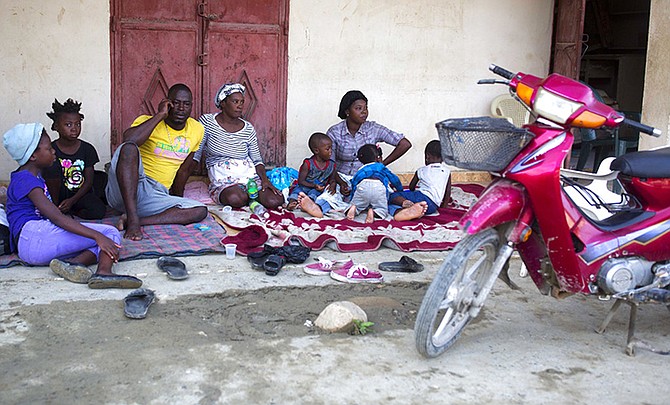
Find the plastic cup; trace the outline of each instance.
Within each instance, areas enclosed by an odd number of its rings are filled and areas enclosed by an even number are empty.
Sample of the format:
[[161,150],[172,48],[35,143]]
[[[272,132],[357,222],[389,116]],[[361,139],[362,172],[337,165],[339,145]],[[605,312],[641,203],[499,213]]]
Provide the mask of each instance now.
[[235,257],[237,244],[225,244],[226,255],[227,259],[234,259]]

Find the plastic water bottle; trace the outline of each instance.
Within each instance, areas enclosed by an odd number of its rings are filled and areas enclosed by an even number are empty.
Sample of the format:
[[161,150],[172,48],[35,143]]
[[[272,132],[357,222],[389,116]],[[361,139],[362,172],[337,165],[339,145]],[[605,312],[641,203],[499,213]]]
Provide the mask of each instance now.
[[247,190],[250,200],[254,200],[258,198],[258,187],[256,181],[252,178],[251,177],[248,181],[247,186]]
[[255,200],[253,200],[250,204],[249,206],[252,212],[260,218],[266,219],[269,218],[269,213],[265,207],[262,204]]

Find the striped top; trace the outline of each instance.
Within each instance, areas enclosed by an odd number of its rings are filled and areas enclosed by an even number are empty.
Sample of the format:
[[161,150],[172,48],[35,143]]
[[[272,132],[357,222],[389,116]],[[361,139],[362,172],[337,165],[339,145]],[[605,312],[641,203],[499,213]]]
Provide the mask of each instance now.
[[251,159],[255,167],[256,166],[263,163],[262,157],[260,153],[256,131],[252,124],[244,120],[244,127],[240,130],[233,133],[229,132],[219,125],[215,118],[217,113],[203,114],[199,120],[205,129],[204,137],[200,147],[194,156],[194,160],[200,162],[204,152],[206,167],[208,168],[222,162],[232,159],[240,160]]

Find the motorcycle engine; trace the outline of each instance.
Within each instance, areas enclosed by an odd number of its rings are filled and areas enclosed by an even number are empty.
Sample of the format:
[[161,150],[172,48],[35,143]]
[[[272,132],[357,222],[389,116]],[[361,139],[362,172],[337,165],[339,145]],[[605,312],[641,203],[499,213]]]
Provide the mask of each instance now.
[[600,269],[598,275],[598,285],[601,290],[608,294],[614,294],[630,290],[636,287],[649,284],[653,279],[652,267],[654,263],[638,257],[630,257],[626,258],[615,258],[607,260]]

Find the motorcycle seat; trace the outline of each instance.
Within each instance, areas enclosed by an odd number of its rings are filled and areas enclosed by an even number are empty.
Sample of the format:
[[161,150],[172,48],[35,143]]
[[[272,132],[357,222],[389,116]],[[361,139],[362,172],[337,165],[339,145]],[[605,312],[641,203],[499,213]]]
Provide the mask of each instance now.
[[618,157],[610,164],[610,169],[632,177],[649,178],[670,178],[670,147],[666,147],[658,149],[628,153]]

